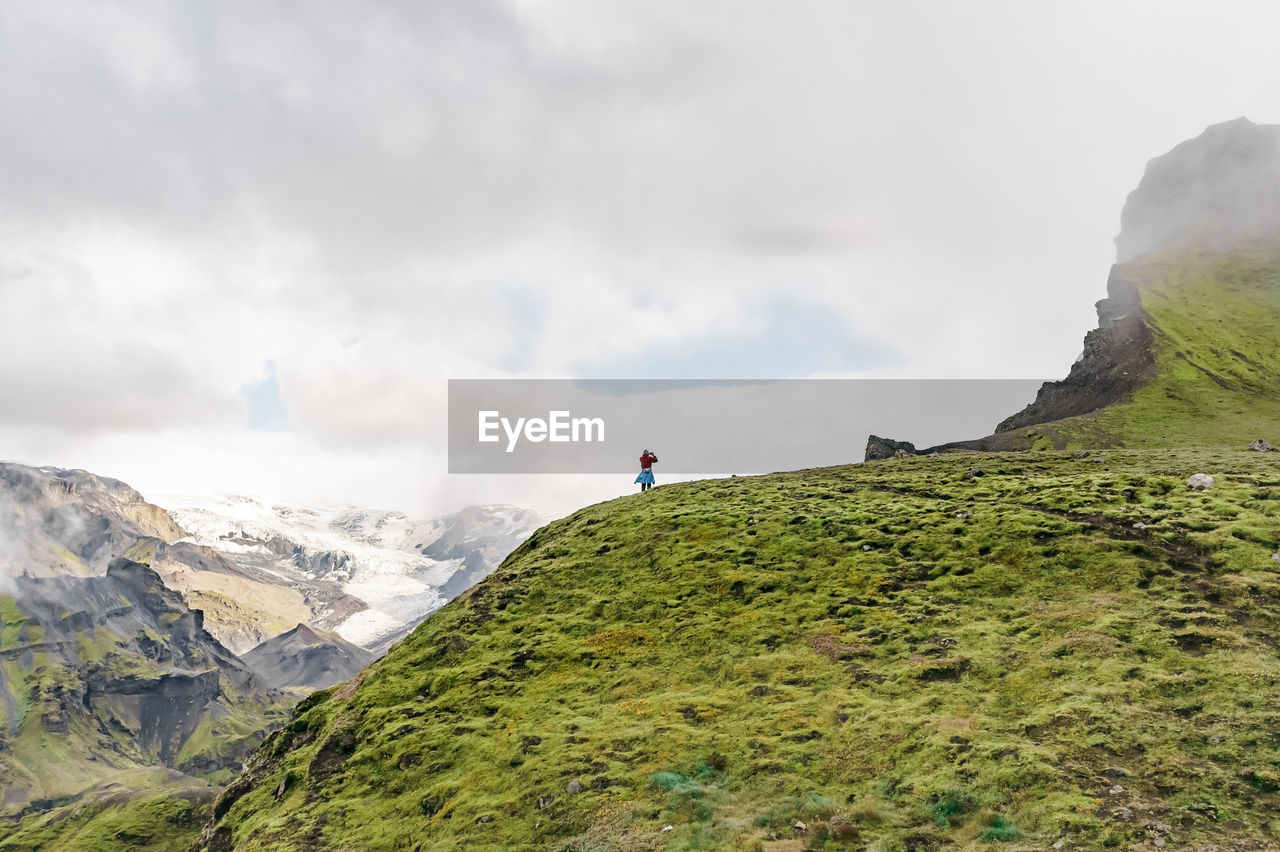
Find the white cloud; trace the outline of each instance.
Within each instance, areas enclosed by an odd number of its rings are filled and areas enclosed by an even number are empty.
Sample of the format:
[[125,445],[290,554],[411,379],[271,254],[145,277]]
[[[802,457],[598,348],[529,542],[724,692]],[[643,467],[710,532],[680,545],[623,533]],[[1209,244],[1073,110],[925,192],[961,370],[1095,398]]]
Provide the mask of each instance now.
[[[400,499],[405,492],[385,484],[397,467],[437,481],[446,379],[510,373],[563,376],[585,365],[643,363],[652,352],[767,328],[761,307],[797,297],[841,320],[861,351],[885,353],[876,364],[848,363],[844,372],[928,376],[1060,376],[1074,357],[1103,290],[1121,203],[1147,160],[1210,123],[1243,114],[1267,122],[1280,61],[1269,39],[1277,13],[1268,6],[1125,3],[1051,8],[1015,3],[786,4],[497,2],[360,4],[351,2],[122,5],[56,1],[0,9],[0,186],[0,425],[27,462],[90,465],[130,480],[217,479],[264,465],[263,488],[290,481]],[[269,439],[243,433],[247,412],[238,390],[275,362],[284,406],[300,434]],[[167,469],[146,460],[148,440]]]

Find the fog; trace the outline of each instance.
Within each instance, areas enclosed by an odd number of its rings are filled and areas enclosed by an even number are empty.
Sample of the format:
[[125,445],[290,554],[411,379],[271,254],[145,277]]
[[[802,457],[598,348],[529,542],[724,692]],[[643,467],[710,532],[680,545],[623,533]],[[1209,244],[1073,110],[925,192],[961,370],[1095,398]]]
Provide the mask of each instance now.
[[1273,45],[1280,9],[1265,3],[1122,2],[1102,4],[796,2],[791,4],[526,2],[117,4],[52,0],[4,4],[0,16],[0,458],[94,470],[149,492],[247,492],[272,499],[342,501],[441,513],[475,500],[572,504],[630,491],[630,481],[447,476],[445,394],[448,378],[780,378],[784,377],[1057,378],[1066,373],[1103,295],[1123,203],[1149,159],[1226,118],[1274,121],[1280,54]]

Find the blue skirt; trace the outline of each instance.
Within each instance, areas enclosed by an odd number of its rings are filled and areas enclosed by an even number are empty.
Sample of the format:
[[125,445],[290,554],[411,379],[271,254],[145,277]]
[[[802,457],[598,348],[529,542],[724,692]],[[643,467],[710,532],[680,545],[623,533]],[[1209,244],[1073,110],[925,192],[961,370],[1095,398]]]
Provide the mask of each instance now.
[[646,484],[654,484],[654,477],[651,469],[642,469],[640,473],[635,479],[635,483]]

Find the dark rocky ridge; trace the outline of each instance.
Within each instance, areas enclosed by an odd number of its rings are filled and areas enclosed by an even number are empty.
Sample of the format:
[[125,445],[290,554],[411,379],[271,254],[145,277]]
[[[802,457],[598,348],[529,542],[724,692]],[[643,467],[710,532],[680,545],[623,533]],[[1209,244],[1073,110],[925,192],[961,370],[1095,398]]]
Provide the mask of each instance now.
[[918,452],[915,446],[910,442],[884,438],[874,435],[870,435],[866,446],[864,460],[868,461],[891,458],[901,454],[914,455]]
[[[265,732],[268,709],[285,703],[288,695],[272,689],[204,629],[202,613],[187,608],[180,594],[167,588],[151,567],[125,559],[115,559],[103,576],[16,577],[13,604],[0,619],[5,637],[0,656],[8,665],[0,669],[0,693],[6,724],[0,734],[0,790],[7,805],[74,793],[72,778],[108,777],[113,769],[161,765],[197,775],[236,769],[261,736],[230,736],[210,750],[198,749],[183,758],[183,749],[202,723],[235,714],[246,720],[256,719]],[[25,768],[40,764],[38,746],[41,731],[61,737],[63,756],[44,778]]]
[[995,431],[999,433],[1088,413],[1122,400],[1152,377],[1155,366],[1152,333],[1141,305],[1137,281],[1129,278],[1123,265],[1117,265],[1112,268],[1108,283],[1108,297],[1096,303],[1099,325],[1085,336],[1083,353],[1064,380],[1043,384],[1032,404],[998,424]]
[[280,687],[284,686],[320,689],[348,680],[376,658],[373,653],[343,639],[339,635],[300,624],[291,630],[267,640],[243,655],[242,660],[266,681]]

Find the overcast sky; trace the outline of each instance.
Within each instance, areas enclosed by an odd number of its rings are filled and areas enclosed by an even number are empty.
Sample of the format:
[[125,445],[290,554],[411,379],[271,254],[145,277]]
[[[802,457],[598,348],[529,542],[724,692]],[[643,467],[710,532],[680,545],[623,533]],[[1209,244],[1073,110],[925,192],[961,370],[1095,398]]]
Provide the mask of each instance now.
[[233,491],[291,500],[338,500],[434,512],[472,500],[578,499],[568,483],[449,478],[443,473],[445,380],[477,377],[769,377],[818,375],[1060,378],[1078,353],[1112,260],[1121,207],[1148,160],[1223,119],[1278,120],[1280,9],[1267,2],[687,2],[105,2],[17,1],[0,4],[0,457],[114,474],[147,492]]

